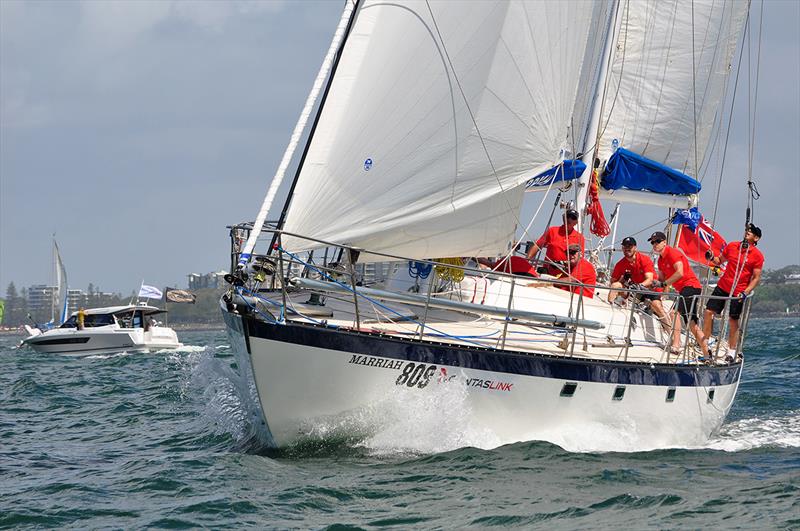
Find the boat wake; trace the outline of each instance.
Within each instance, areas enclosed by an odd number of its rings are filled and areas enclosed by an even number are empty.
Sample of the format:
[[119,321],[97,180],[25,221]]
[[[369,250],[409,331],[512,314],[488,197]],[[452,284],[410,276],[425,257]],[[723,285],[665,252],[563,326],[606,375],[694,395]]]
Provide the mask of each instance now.
[[161,354],[184,353],[193,353],[202,352],[206,351],[208,347],[204,346],[196,345],[184,345],[180,347],[173,349],[163,349],[152,351],[153,354]]
[[727,423],[722,428],[719,434],[708,443],[707,448],[732,452],[743,451],[759,448],[795,448],[800,447],[800,409],[781,416],[747,418]]
[[233,439],[235,451],[258,452],[265,448],[269,440],[269,435],[265,432],[258,407],[247,380],[241,377],[231,357],[219,357],[215,354],[223,349],[212,347],[186,346],[171,353],[187,353],[187,355],[173,356],[186,366],[188,376],[184,384],[183,394],[198,403],[202,415],[210,425],[210,430],[217,435],[228,435]]
[[382,402],[364,414],[363,422],[374,429],[358,444],[373,455],[406,454],[428,454],[445,452],[465,447],[488,449],[500,447],[500,439],[491,431],[477,427],[472,423],[473,414],[467,402],[467,388],[463,386],[438,386],[427,393],[414,393],[401,388],[394,389]]

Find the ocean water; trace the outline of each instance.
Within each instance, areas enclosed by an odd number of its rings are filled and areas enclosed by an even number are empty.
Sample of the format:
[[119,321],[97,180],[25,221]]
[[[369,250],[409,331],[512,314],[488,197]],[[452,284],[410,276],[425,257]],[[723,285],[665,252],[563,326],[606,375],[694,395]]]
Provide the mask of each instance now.
[[0,528],[147,528],[248,527],[262,529],[484,528],[501,527],[536,529],[700,528],[708,526],[762,529],[800,529],[800,320],[752,320],[747,346],[747,360],[737,400],[721,432],[704,447],[647,451],[575,452],[544,442],[529,442],[493,448],[491,434],[472,433],[469,438],[443,436],[435,418],[418,417],[413,426],[396,426],[359,443],[334,440],[278,453],[263,450],[254,437],[253,422],[232,369],[233,359],[223,331],[182,333],[186,347],[176,352],[71,358],[15,349],[16,337],[0,336]]

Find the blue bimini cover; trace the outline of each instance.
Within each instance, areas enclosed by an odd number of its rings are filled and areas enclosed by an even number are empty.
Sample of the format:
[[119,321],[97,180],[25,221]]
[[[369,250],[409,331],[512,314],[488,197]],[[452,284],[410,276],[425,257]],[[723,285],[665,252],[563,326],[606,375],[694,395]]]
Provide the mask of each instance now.
[[569,159],[543,172],[528,180],[526,184],[526,188],[531,188],[543,186],[548,186],[552,183],[563,181],[567,181],[575,179],[582,175],[586,167],[585,163],[578,159]]
[[609,158],[601,185],[608,190],[614,190],[622,188],[633,190],[643,190],[663,194],[688,195],[698,193],[701,189],[701,183],[683,173],[652,160],[622,148],[620,148]]

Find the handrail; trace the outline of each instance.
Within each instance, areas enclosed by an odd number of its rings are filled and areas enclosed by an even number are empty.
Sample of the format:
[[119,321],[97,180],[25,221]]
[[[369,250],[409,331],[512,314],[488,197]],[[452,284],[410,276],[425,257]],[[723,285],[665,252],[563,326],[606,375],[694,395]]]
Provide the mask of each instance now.
[[[355,259],[356,253],[366,253],[363,249],[308,237],[264,226],[260,232],[291,236],[317,243],[327,249],[322,264],[310,266],[296,255],[279,248],[279,274],[271,275],[268,286],[275,290],[280,289],[283,303],[282,316],[286,315],[287,289],[292,286],[314,291],[348,293],[353,299],[350,304],[355,308],[354,325],[359,330],[361,321],[358,298],[362,297],[424,306],[425,312],[421,322],[415,317],[418,328],[414,335],[424,338],[429,307],[502,318],[503,324],[495,347],[505,350],[510,323],[516,321],[554,325],[567,331],[559,345],[569,356],[574,356],[578,327],[583,329],[584,352],[588,350],[588,340],[606,338],[611,348],[621,347],[620,356],[627,362],[630,350],[638,345],[664,345],[659,361],[670,363],[671,336],[680,317],[676,310],[680,295],[676,292],[659,292],[646,289],[614,288],[617,293],[640,295],[655,295],[671,303],[672,325],[654,317],[655,328],[644,328],[633,338],[634,316],[641,315],[637,322],[641,324],[646,305],[628,302],[629,311],[623,325],[612,316],[607,324],[586,318],[584,289],[608,290],[611,286],[545,277],[524,278],[510,273],[447,263],[446,267],[463,271],[473,278],[482,278],[500,282],[500,284],[486,284],[499,288],[505,285],[508,291],[496,291],[490,296],[497,297],[504,293],[502,306],[462,302],[432,295],[440,292],[445,284],[436,284],[436,268],[443,265],[433,259],[412,259],[417,262],[432,265],[426,295],[377,290],[363,286],[357,280],[357,275]],[[530,284],[545,284],[569,289],[569,304],[564,300],[564,315],[527,311],[524,302],[515,305],[515,301],[523,300],[534,292],[527,290],[516,293],[515,286],[526,281]],[[701,326],[706,302],[713,299],[726,301],[723,317],[727,317],[730,304],[736,297],[701,294],[692,298],[690,305],[692,313],[697,311]],[[696,354],[690,338],[690,327],[686,326],[682,335],[682,352],[674,362],[693,363],[695,359],[706,353]],[[737,345],[727,347],[736,349],[737,354],[741,352],[750,312],[751,300],[746,300],[743,308]],[[348,279],[343,283],[325,282],[295,277],[293,272],[298,270],[302,278],[312,270]],[[240,238],[252,229],[245,224],[231,227],[231,250],[234,255],[238,249],[234,238]],[[378,252],[369,252],[370,257],[384,257],[388,263],[409,262],[409,258]],[[328,266],[338,262],[328,262],[329,249],[335,249],[331,257],[347,255],[337,270]],[[604,329],[608,326],[609,333],[599,337],[586,331]],[[251,279],[248,285],[257,292],[262,282]],[[727,327],[727,319],[724,320],[718,337],[723,338]],[[722,338],[717,342],[715,355],[719,353],[722,342]],[[605,297],[593,298],[605,304]],[[604,345],[592,342],[592,348]],[[236,263],[236,257],[232,255],[232,263]],[[598,308],[595,303],[588,308]],[[617,346],[617,340],[625,341]]]

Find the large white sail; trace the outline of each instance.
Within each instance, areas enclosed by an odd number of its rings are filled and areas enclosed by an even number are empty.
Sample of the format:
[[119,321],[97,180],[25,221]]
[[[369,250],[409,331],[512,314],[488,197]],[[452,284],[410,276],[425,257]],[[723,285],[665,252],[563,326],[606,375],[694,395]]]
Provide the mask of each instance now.
[[724,96],[732,60],[747,14],[749,1],[743,0],[670,0],[642,1],[622,2],[619,9],[619,26],[608,76],[600,125],[599,156],[604,161],[612,154],[615,139],[620,147],[695,177],[702,166]]
[[59,325],[65,322],[68,316],[68,293],[69,291],[66,270],[60,254],[60,251],[54,238],[53,242],[54,248],[57,292],[54,296],[56,301],[60,304],[58,317],[58,321],[54,324]]
[[[592,24],[598,10],[582,2],[501,0],[456,2],[368,0],[361,4],[302,168],[285,225],[286,231],[330,241],[411,257],[482,256],[504,253],[516,230],[525,180],[560,161],[562,149],[573,150],[568,133],[588,38],[596,26]],[[294,251],[315,247],[309,242],[286,237],[283,246]]]

